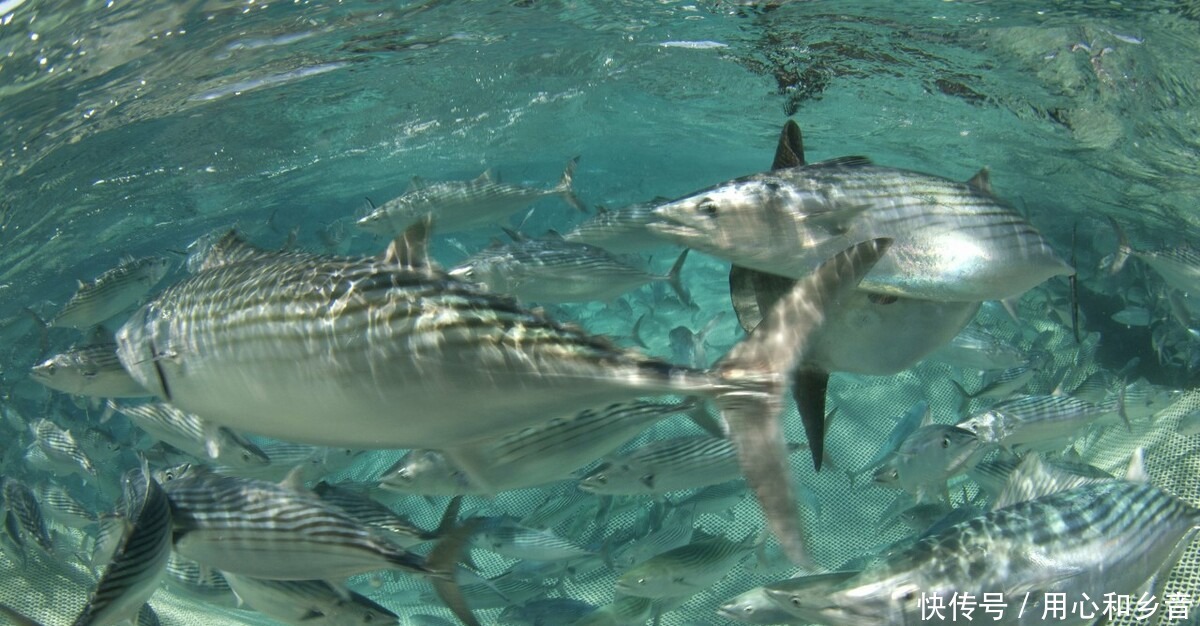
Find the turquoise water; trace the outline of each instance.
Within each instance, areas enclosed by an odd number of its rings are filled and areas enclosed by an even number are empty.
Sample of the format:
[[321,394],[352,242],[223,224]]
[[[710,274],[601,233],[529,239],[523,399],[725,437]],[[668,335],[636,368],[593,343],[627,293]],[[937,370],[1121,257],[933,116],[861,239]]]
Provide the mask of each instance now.
[[[1102,332],[1101,366],[1128,375],[1177,389],[1193,386],[1200,364],[1188,337],[1165,359],[1152,328],[1170,317],[1156,277],[1136,261],[1114,280],[1103,269],[1117,244],[1106,218],[1117,218],[1140,248],[1165,248],[1196,242],[1200,188],[1200,12],[1192,2],[864,2],[578,1],[278,2],[206,0],[163,2],[5,0],[0,12],[0,393],[24,414],[97,415],[28,379],[29,367],[82,339],[68,328],[42,333],[33,317],[50,318],[77,288],[127,255],[169,254],[175,260],[200,235],[235,224],[262,246],[279,246],[295,228],[299,248],[376,255],[387,241],[353,229],[365,206],[395,197],[417,176],[432,180],[468,179],[491,167],[506,181],[549,186],[570,157],[580,155],[575,192],[590,206],[618,207],[660,196],[673,197],[769,167],[781,123],[790,117],[803,127],[808,160],[867,154],[877,163],[965,180],[986,165],[995,191],[1023,212],[1065,258],[1075,252],[1087,330]],[[661,319],[650,325],[652,351],[669,357],[665,333],[677,322],[699,329],[725,301],[725,263],[695,254],[684,281],[707,308],[704,315]],[[626,337],[632,320],[597,304],[555,310],[600,332]],[[488,244],[498,233],[475,231],[437,240],[434,254],[447,266]],[[528,233],[569,229],[584,218],[550,198],[522,226]],[[710,359],[722,354],[738,337],[733,315],[726,315],[711,338]],[[1147,328],[1110,321],[1123,306],[1145,303],[1155,321]],[[647,256],[654,269],[665,272],[676,253],[668,246]],[[0,466],[18,476],[20,446],[13,443]],[[322,239],[341,226],[349,235],[339,246]]]

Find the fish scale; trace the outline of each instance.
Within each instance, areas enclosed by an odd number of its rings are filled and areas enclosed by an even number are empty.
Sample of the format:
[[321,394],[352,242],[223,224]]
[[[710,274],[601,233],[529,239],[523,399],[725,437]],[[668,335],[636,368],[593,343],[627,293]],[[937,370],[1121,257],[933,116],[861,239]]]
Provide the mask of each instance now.
[[184,475],[164,484],[175,516],[175,549],[180,555],[211,567],[252,577],[285,580],[334,579],[385,568],[397,568],[419,573],[432,573],[425,567],[423,559],[396,546],[380,534],[311,494],[303,493],[268,482],[217,475],[192,467]]

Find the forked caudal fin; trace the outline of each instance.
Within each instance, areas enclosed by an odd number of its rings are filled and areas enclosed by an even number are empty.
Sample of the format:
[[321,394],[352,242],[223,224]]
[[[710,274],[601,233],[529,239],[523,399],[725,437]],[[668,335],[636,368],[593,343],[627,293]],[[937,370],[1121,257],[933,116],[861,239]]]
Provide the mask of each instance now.
[[822,264],[815,272],[797,283],[793,289],[774,303],[750,337],[734,347],[716,367],[716,371],[731,388],[716,395],[716,399],[736,447],[742,471],[756,495],[770,528],[789,557],[798,564],[811,564],[805,546],[797,499],[791,481],[785,439],[779,414],[793,373],[802,361],[810,335],[831,315],[836,315],[840,302],[861,280],[890,246],[891,240],[882,238],[855,245]]
[[559,183],[554,189],[554,193],[560,194],[563,198],[570,206],[583,213],[588,213],[588,209],[579,198],[575,195],[573,187],[573,176],[580,157],[576,156],[567,163]]

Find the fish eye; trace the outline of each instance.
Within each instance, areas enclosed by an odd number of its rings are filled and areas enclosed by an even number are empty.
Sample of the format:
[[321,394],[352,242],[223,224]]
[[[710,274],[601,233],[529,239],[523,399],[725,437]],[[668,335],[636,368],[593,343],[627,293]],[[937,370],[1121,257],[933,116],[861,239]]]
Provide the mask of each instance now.
[[697,211],[706,216],[711,217],[715,217],[718,212],[718,207],[716,202],[715,202],[708,197],[701,199],[697,205]]
[[594,481],[600,484],[607,484],[607,478],[605,475],[601,474],[594,477]]
[[892,469],[888,474],[890,478],[894,480],[899,478],[899,474],[898,470],[894,469]]
[[754,607],[750,605],[746,605],[748,606],[743,607],[743,613],[749,615],[754,613]]
[[942,447],[945,448],[949,448],[951,443],[950,438],[949,436],[944,436],[942,442]]
[[648,581],[646,578],[642,577],[643,578],[638,578],[636,582],[637,582],[638,585],[646,585]]
[[791,596],[791,603],[794,607],[801,608],[804,606],[798,596]]

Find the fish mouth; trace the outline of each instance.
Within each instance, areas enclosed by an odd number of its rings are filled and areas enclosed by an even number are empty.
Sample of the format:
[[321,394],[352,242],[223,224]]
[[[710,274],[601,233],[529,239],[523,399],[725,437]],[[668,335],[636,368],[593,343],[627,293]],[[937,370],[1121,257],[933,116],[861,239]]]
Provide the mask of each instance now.
[[385,221],[379,217],[373,215],[369,215],[359,219],[355,222],[356,226],[365,231],[377,234],[386,234],[387,227]]
[[654,234],[669,238],[673,238],[692,239],[700,235],[699,231],[693,227],[674,221],[667,219],[660,221],[654,221],[647,223],[646,228]]

